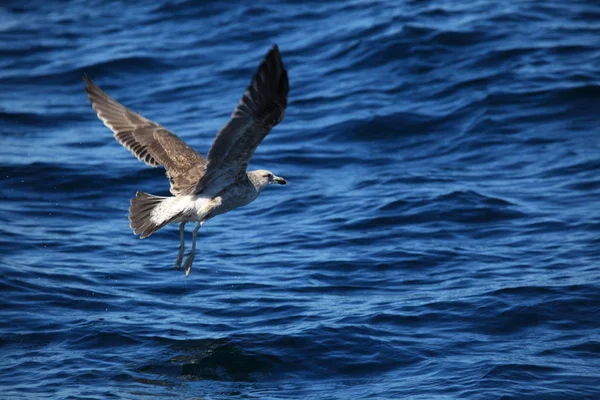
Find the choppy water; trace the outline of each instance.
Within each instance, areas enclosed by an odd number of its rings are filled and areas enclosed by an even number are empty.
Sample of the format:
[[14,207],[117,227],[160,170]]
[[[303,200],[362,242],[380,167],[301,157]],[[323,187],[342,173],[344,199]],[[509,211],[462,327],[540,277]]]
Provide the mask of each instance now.
[[[56,3],[37,1],[5,3],[0,12],[0,291],[0,388],[4,399],[202,398],[319,399],[401,398],[420,399],[600,399],[600,39],[600,7],[594,1],[423,1],[381,1],[200,3],[185,1],[108,5],[101,1]],[[142,242],[131,234],[127,218],[128,201],[138,190],[165,195],[169,187],[162,170],[147,168],[118,145],[93,112],[83,91],[84,71],[121,102],[170,128],[204,154],[228,117],[261,59],[273,43],[278,43],[290,77],[290,102],[286,117],[258,149],[252,167],[267,168],[288,179],[289,186],[269,189],[252,205],[209,221],[198,236],[200,253],[188,280],[172,268],[178,245],[178,230],[172,226]]]

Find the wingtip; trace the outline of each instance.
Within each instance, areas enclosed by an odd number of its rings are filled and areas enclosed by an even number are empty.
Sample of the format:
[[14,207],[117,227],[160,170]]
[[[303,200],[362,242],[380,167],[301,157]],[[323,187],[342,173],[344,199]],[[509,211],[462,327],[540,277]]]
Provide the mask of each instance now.
[[274,44],[272,48],[267,57],[268,62],[275,63],[275,67],[280,71],[280,76],[277,88],[277,92],[279,96],[283,98],[284,104],[282,104],[284,108],[287,106],[287,97],[289,89],[289,80],[287,70],[285,67],[277,44]]
[[248,104],[249,113],[259,114],[264,112],[264,107],[267,107],[269,102],[275,102],[284,109],[287,107],[287,98],[289,87],[288,75],[281,56],[278,45],[274,44],[263,60],[253,78],[247,90],[250,97],[254,96],[260,104]]
[[84,73],[83,76],[83,81],[85,82],[85,86],[84,88],[88,95],[89,98],[92,94],[93,89],[97,87],[95,84],[87,74],[88,73]]
[[269,51],[266,58],[268,59],[269,58],[274,57],[280,60],[281,60],[281,56],[279,48],[277,44],[274,44]]

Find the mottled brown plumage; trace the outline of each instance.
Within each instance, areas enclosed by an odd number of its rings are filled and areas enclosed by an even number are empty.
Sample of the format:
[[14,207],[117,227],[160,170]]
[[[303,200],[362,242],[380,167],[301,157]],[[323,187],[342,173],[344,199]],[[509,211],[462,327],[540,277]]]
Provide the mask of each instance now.
[[129,150],[140,160],[153,167],[164,166],[171,185],[170,190],[174,197],[161,197],[139,192],[131,202],[130,211],[130,226],[140,238],[147,237],[169,223],[180,223],[180,248],[176,263],[180,268],[184,249],[184,223],[193,221],[199,223],[192,233],[192,248],[184,264],[185,271],[188,275],[195,255],[196,236],[200,227],[209,219],[254,201],[263,189],[274,183],[285,185],[286,180],[265,170],[247,172],[247,166],[256,149],[272,128],[282,120],[287,103],[288,78],[277,46],[275,44],[261,64],[226,125],[218,133],[206,159],[174,134],[158,124],[123,106],[104,92],[85,75],[86,91],[94,109],[106,126],[112,130],[117,141]]
[[204,173],[206,166],[206,159],[183,141],[177,136],[160,125],[123,106],[95,85],[89,77],[85,76],[87,94],[98,116],[108,128],[112,130],[117,141],[129,150],[140,160],[153,167],[164,166],[171,185],[170,190],[173,195],[178,195],[193,190],[198,181]]

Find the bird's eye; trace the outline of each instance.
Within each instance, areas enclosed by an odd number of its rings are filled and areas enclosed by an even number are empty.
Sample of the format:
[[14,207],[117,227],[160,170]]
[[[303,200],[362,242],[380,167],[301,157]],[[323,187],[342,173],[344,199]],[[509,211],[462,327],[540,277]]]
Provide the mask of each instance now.
[[265,174],[264,176],[263,174],[263,177],[268,178],[271,176],[269,174]]

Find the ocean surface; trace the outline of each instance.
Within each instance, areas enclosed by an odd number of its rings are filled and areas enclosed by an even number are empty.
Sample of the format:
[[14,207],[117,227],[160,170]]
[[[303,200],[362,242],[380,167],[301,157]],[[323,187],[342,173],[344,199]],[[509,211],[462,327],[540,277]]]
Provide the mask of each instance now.
[[[600,399],[600,6],[596,1],[361,1],[217,2],[167,1],[110,3],[102,1],[49,2],[37,0],[4,2],[0,9],[0,399]],[[289,185],[270,188],[250,205],[209,221],[200,231],[196,261],[188,279],[173,267],[179,244],[177,226],[168,226],[144,241],[133,236],[128,224],[128,203],[138,190],[160,195],[169,194],[163,169],[150,169],[121,147],[96,117],[83,90],[83,73],[121,102],[173,131],[205,155],[217,131],[225,124],[264,55],[277,42],[290,78],[289,104],[285,118],[257,149],[250,168],[266,168],[287,179]]]

